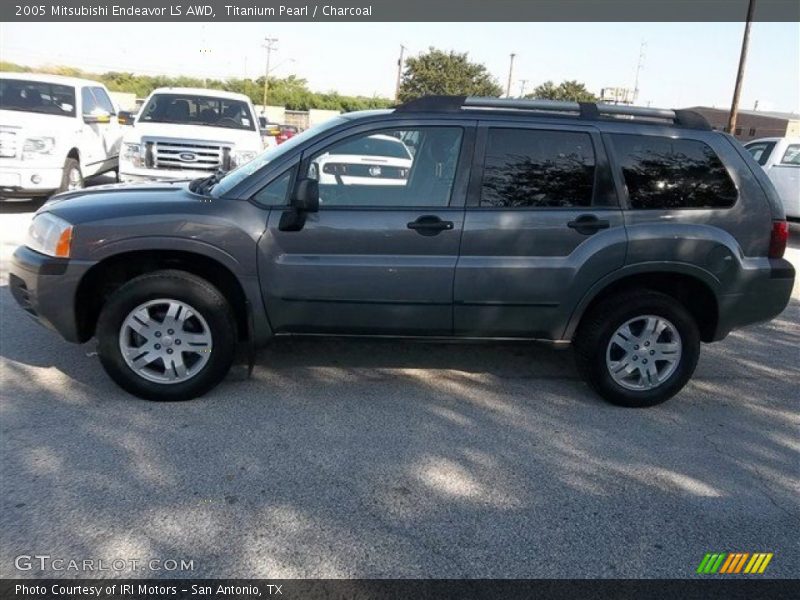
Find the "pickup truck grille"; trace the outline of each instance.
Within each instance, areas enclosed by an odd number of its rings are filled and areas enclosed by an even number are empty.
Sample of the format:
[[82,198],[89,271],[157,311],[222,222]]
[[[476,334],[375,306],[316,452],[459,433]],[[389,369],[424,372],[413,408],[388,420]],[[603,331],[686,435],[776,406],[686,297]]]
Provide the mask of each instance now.
[[158,169],[204,171],[213,172],[229,163],[230,147],[218,143],[208,142],[200,142],[163,139],[144,139],[147,162],[153,161],[148,166]]
[[0,157],[8,158],[15,157],[18,149],[17,140],[17,136],[15,132],[7,131],[0,131]]

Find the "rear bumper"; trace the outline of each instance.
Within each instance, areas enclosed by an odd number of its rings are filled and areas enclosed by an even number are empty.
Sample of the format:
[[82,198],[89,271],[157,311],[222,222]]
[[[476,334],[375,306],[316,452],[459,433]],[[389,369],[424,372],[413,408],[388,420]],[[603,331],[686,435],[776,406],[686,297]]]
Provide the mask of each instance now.
[[745,326],[769,320],[779,315],[789,303],[795,280],[795,270],[792,264],[784,259],[764,259],[768,263],[761,268],[748,270],[746,283],[740,293],[724,295],[719,298],[719,318],[717,330],[714,337],[714,341],[722,339],[735,329]]
[[16,302],[31,316],[41,324],[56,331],[68,341],[78,343],[86,341],[80,338],[75,301],[77,287],[84,274],[95,263],[87,261],[79,261],[49,257],[21,245],[14,253],[9,272],[9,288]]

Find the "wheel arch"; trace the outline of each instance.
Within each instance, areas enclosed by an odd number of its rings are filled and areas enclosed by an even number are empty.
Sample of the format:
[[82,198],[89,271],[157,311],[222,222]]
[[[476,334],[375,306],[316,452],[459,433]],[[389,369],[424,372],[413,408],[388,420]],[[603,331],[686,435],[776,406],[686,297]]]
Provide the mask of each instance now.
[[250,315],[251,308],[244,288],[239,278],[230,268],[218,260],[205,254],[183,250],[149,249],[124,251],[107,256],[91,267],[81,279],[76,290],[75,304],[77,332],[80,342],[88,341],[94,335],[98,317],[107,298],[126,282],[140,275],[157,270],[176,269],[188,272],[209,281],[225,296],[233,309],[236,320],[239,339],[248,340],[252,335]]
[[622,269],[596,283],[583,297],[573,311],[566,327],[563,339],[572,340],[582,319],[595,305],[614,294],[636,288],[654,290],[668,295],[681,302],[692,315],[696,322],[703,342],[716,341],[719,318],[719,298],[718,293],[719,281],[711,273],[691,264],[666,264],[642,264]]

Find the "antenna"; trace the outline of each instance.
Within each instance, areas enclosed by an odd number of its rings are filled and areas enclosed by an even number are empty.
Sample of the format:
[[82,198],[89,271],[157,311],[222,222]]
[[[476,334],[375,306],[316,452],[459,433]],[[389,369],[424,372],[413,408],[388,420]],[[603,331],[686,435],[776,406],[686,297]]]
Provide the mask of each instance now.
[[633,100],[634,105],[637,102],[639,94],[639,83],[640,73],[644,66],[647,44],[645,41],[642,41],[640,45],[640,49],[636,72],[634,85]]

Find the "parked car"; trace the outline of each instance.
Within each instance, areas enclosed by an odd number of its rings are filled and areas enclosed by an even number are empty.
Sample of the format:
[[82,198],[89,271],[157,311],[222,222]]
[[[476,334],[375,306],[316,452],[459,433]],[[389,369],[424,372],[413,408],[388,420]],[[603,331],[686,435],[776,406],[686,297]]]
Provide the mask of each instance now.
[[248,162],[263,150],[263,146],[253,105],[247,96],[218,90],[186,88],[159,88],[152,92],[135,118],[133,127],[126,127],[120,159],[120,180],[127,182],[188,179],[209,175],[219,171],[228,171]]
[[83,188],[85,178],[117,169],[122,132],[115,116],[117,111],[104,84],[95,81],[42,74],[18,73],[0,73],[0,199],[45,197],[55,192]]
[[280,131],[277,137],[277,143],[282,143],[289,140],[293,136],[298,134],[300,131],[298,127],[293,125],[280,125]]
[[768,174],[782,200],[787,217],[800,220],[800,138],[778,137],[757,139],[746,144],[745,147]]
[[278,145],[278,138],[280,135],[280,124],[268,121],[266,117],[260,115],[259,120],[259,127],[262,140],[262,144],[264,148],[269,148]]
[[[712,131],[703,117],[688,111],[560,102],[436,97],[412,101],[395,109],[342,115],[292,138],[225,176],[213,175],[180,185],[165,183],[64,193],[42,207],[33,218],[27,243],[15,251],[8,281],[14,298],[29,313],[73,343],[97,337],[99,358],[110,377],[132,394],[155,400],[184,400],[203,394],[220,382],[231,365],[237,343],[252,351],[277,336],[314,334],[479,339],[545,340],[557,346],[573,345],[579,370],[594,389],[615,405],[651,407],[677,393],[693,375],[702,342],[719,342],[733,329],[773,318],[787,306],[796,274],[783,256],[788,234],[783,208],[772,183],[748,152],[728,134]],[[414,141],[414,152],[402,185],[387,186],[380,181],[349,185],[341,178],[322,177],[319,158],[383,138]]]
[[390,135],[377,134],[346,141],[333,147],[314,159],[310,167],[310,175],[318,180],[320,184],[359,185],[405,185],[412,163],[412,156],[402,141]]

